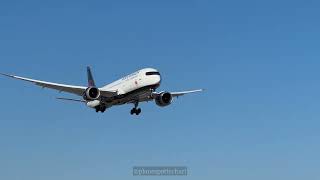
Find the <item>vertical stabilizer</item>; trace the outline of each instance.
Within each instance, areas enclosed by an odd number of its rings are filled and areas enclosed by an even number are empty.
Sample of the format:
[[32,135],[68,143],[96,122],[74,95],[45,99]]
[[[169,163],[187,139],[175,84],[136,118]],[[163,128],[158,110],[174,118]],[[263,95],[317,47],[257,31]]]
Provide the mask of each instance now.
[[91,70],[91,69],[88,65],[87,70],[88,83],[88,87],[96,87],[95,83]]

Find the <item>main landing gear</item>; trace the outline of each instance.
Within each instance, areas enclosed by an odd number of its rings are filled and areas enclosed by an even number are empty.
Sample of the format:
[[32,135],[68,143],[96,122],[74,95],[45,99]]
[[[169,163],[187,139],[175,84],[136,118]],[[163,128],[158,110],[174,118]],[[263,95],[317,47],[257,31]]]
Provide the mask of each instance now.
[[132,109],[130,113],[131,113],[132,116],[134,114],[139,115],[141,112],[141,108],[138,108],[138,103],[135,103],[135,107]]
[[105,112],[107,108],[104,106],[98,105],[100,106],[95,107],[97,114],[100,110],[101,113],[104,113]]

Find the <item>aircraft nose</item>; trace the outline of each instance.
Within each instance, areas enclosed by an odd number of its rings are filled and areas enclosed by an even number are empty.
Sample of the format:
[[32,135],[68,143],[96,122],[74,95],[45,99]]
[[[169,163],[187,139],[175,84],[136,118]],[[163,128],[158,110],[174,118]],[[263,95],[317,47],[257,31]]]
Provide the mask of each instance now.
[[161,77],[159,76],[153,76],[152,79],[152,84],[160,84],[161,82]]
[[154,77],[155,84],[160,84],[161,82],[161,76],[159,75]]

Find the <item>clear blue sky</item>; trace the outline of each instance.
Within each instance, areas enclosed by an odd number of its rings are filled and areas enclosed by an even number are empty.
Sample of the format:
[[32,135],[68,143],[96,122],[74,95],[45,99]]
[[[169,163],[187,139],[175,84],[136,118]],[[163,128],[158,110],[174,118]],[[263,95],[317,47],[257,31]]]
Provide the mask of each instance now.
[[40,79],[78,85],[86,85],[85,66],[92,65],[97,84],[102,85],[143,67],[156,67],[164,75],[161,90],[186,90],[196,88],[205,88],[207,92],[182,97],[166,108],[160,109],[154,103],[142,104],[143,114],[138,117],[129,115],[130,105],[110,109],[106,114],[98,114],[80,104],[66,103],[55,100],[56,96],[73,97],[69,95],[39,88],[26,83],[1,77],[0,160],[0,179],[11,180],[53,180],[60,179],[64,180],[144,179],[140,177],[132,177],[132,166],[139,165],[173,166],[178,165],[188,166],[191,174],[187,177],[171,177],[167,179],[207,179],[232,180],[236,179],[257,180],[284,179],[288,180],[319,179],[320,157],[320,112],[320,63],[319,59],[320,25],[319,1],[272,0],[266,1],[244,0],[206,1],[202,0],[192,1],[69,1],[13,1],[0,2],[0,71]]

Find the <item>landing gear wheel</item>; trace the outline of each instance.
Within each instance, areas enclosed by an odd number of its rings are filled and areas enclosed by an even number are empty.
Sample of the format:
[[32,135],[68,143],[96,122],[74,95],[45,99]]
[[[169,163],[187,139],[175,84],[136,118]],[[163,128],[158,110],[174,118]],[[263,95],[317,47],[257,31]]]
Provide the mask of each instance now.
[[101,107],[100,111],[102,112],[100,113],[104,113],[106,111],[106,107]]
[[130,113],[132,116],[134,114],[139,115],[141,113],[141,109],[140,108],[136,109],[138,108],[133,108]]
[[139,107],[136,111],[136,115],[139,115],[141,113],[141,109]]
[[135,110],[137,109],[133,108],[130,113],[131,115],[135,114]]
[[99,112],[104,113],[106,111],[107,107],[103,106],[98,106],[96,107],[95,108],[96,112],[98,113]]

